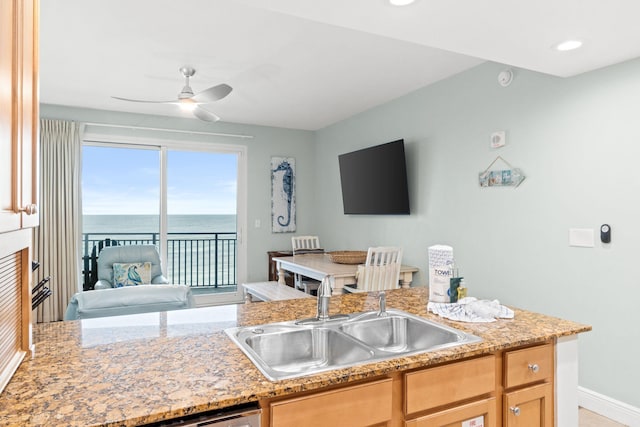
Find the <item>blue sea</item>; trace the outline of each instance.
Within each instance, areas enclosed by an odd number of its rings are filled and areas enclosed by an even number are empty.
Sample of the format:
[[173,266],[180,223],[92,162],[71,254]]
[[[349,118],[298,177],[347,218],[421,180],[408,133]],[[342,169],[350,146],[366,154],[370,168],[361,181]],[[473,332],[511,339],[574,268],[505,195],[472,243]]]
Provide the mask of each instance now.
[[[168,227],[167,264],[163,270],[172,283],[183,283],[192,286],[236,287],[236,215],[168,215]],[[121,244],[130,244],[159,243],[159,215],[83,215],[83,250],[85,255],[89,255],[96,242],[109,238],[117,241]]]
[[[120,233],[136,233],[147,234],[159,232],[159,215],[83,215],[83,233],[95,233],[97,234],[119,232]],[[195,233],[236,232],[236,215],[168,215],[168,233]]]

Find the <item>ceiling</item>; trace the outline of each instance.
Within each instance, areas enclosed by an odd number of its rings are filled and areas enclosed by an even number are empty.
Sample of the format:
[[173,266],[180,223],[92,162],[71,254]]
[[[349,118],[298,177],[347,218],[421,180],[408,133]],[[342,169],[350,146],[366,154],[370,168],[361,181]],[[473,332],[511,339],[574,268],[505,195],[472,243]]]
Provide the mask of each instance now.
[[[117,101],[110,96],[155,100],[174,99],[184,83],[178,69],[187,64],[198,70],[190,82],[195,92],[225,82],[235,88],[229,96],[205,107],[227,122],[316,130],[470,68],[488,60],[562,77],[568,77],[640,56],[640,2],[634,0],[554,0],[517,1],[511,0],[419,0],[406,7],[392,7],[384,0],[58,0],[41,2],[40,54],[40,94],[42,103],[181,117],[193,117],[174,106]],[[561,53],[551,47],[571,37],[584,41],[582,49]]]

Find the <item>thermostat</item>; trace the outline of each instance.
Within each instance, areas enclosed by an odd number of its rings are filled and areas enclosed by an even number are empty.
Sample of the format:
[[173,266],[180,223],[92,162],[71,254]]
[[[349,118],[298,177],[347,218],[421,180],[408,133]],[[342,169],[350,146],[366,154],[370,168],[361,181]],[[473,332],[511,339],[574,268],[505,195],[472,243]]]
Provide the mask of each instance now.
[[603,224],[600,229],[601,235],[601,242],[606,243],[610,243],[611,239],[611,227],[607,224]]

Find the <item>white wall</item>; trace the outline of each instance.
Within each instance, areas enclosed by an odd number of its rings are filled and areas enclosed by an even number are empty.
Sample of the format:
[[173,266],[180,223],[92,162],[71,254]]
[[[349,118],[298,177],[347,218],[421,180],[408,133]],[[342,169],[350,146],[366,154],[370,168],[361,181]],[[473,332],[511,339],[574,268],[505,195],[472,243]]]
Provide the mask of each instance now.
[[[640,348],[638,337],[640,289],[635,269],[640,252],[640,178],[640,59],[568,79],[564,79],[516,69],[514,83],[505,89],[497,84],[497,75],[505,66],[488,63],[316,132],[317,229],[327,249],[365,249],[371,245],[403,245],[405,263],[419,266],[424,273],[417,278],[417,284],[426,284],[427,247],[439,243],[453,245],[457,262],[473,296],[500,299],[503,303],[593,325],[593,331],[580,336],[580,385],[640,408],[640,371],[635,368]],[[411,216],[344,216],[342,212],[337,156],[342,153],[398,139],[405,138],[412,210]],[[478,173],[486,168],[498,154],[528,176],[519,188],[478,188]],[[591,228],[596,233],[603,222],[612,226],[612,242],[607,246],[597,240],[594,248],[568,247],[568,228]],[[507,130],[507,145],[499,150],[489,148],[489,135],[496,130]]]
[[[183,119],[46,105],[41,105],[41,117],[89,122],[189,130],[194,131],[215,132],[254,135],[253,139],[241,139],[207,136],[192,136],[184,134],[135,131],[128,129],[113,129],[112,133],[118,135],[175,139],[196,140],[228,145],[235,144],[246,146],[248,153],[248,222],[247,226],[248,238],[248,282],[267,280],[268,266],[267,251],[275,249],[287,249],[291,247],[291,233],[271,233],[271,185],[270,162],[271,156],[287,156],[296,158],[296,168],[297,234],[312,233],[315,229],[314,218],[316,213],[312,208],[314,193],[315,162],[313,158],[313,132],[268,127],[222,123],[211,124],[194,119]],[[254,224],[257,219],[261,221],[261,228],[255,228]]]

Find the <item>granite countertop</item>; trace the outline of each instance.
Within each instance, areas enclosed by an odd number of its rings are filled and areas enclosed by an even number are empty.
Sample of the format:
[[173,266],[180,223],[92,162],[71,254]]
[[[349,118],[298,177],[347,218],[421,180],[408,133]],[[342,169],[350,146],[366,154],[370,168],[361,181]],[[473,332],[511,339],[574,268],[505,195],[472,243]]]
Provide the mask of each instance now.
[[[377,376],[396,371],[417,368],[589,331],[589,326],[515,308],[515,319],[473,324],[447,321],[426,311],[428,288],[412,288],[387,291],[387,306],[435,320],[481,337],[482,342],[423,354],[353,367],[300,378],[276,382],[268,381],[223,331],[227,328],[311,317],[315,315],[316,299],[306,299],[223,306],[42,324],[34,325],[35,355],[23,363],[0,396],[0,425],[19,426],[132,426],[284,395]],[[351,294],[331,298],[330,314],[377,310],[377,300],[373,294]]]

